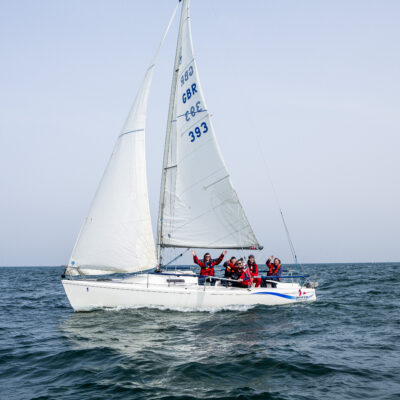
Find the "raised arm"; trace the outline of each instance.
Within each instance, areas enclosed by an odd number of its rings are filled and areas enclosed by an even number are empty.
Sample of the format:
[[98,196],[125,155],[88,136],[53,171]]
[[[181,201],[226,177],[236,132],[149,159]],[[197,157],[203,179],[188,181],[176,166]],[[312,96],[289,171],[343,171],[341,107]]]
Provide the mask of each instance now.
[[193,260],[195,264],[200,265],[199,262],[199,260],[195,252],[195,251],[192,250]]
[[267,259],[266,264],[269,270],[268,269],[267,275],[271,275],[273,270],[273,264],[271,262],[273,258],[273,256],[270,256],[268,260]]
[[220,264],[222,261],[227,252],[228,251],[223,251],[218,259],[214,260],[212,264],[212,266],[214,266]]

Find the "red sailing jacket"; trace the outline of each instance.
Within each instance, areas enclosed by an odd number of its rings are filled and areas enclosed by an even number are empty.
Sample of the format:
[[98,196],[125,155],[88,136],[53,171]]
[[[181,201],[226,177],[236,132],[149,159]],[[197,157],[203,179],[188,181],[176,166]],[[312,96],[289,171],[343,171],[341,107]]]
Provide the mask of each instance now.
[[255,263],[250,263],[249,260],[247,264],[250,270],[252,276],[258,276],[258,265]]
[[214,266],[220,264],[224,257],[224,253],[223,255],[222,253],[218,259],[211,259],[206,263],[203,258],[201,262],[195,254],[193,257],[194,263],[195,263],[201,267],[200,274],[202,276],[213,276],[214,274]]
[[247,269],[243,270],[239,278],[243,280],[242,285],[248,287],[246,286],[251,286],[253,282],[252,274],[251,273],[250,268],[245,268]]
[[280,264],[277,266],[276,266],[272,263],[271,263],[269,259],[268,259],[266,263],[267,267],[268,265],[269,270],[267,274],[267,276],[278,275],[278,272],[280,272],[281,264]]

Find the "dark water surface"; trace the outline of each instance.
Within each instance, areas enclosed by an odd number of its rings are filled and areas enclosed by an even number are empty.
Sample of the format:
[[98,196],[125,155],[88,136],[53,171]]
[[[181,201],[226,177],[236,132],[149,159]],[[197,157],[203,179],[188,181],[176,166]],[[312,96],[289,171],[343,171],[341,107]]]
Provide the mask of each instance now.
[[287,399],[400,399],[400,263],[385,264],[309,265],[304,270],[317,275],[320,285],[316,303],[211,312],[185,312],[151,309],[103,310],[86,313],[74,313],[70,307],[60,282],[61,268],[0,268],[0,399]]

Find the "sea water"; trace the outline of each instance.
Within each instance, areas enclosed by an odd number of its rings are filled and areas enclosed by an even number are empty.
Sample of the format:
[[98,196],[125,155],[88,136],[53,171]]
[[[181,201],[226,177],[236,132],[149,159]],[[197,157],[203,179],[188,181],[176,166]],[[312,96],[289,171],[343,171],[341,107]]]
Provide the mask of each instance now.
[[0,399],[308,399],[400,399],[400,263],[381,264],[334,264],[304,265],[304,271],[318,277],[317,302],[281,306],[236,307],[232,309],[189,312],[164,309],[144,309],[99,310],[87,313],[73,313],[60,282],[61,267],[0,268]]

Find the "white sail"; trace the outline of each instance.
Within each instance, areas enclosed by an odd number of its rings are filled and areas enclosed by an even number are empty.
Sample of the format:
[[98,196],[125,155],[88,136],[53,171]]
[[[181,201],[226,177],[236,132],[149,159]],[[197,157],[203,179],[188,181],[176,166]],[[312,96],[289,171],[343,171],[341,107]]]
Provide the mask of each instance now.
[[94,275],[121,272],[134,272],[154,268],[156,264],[156,256],[149,208],[145,150],[145,129],[147,102],[155,63],[159,50],[176,13],[176,7],[150,67],[147,71],[143,82],[120,135],[119,136],[87,216],[83,224],[68,265],[68,271],[71,275],[78,274]]
[[193,51],[188,0],[184,0],[177,49],[177,55],[173,85],[168,128],[164,158],[158,240],[160,247],[239,248],[259,248],[258,242],[247,219],[233,186],[218,146],[200,83]]

